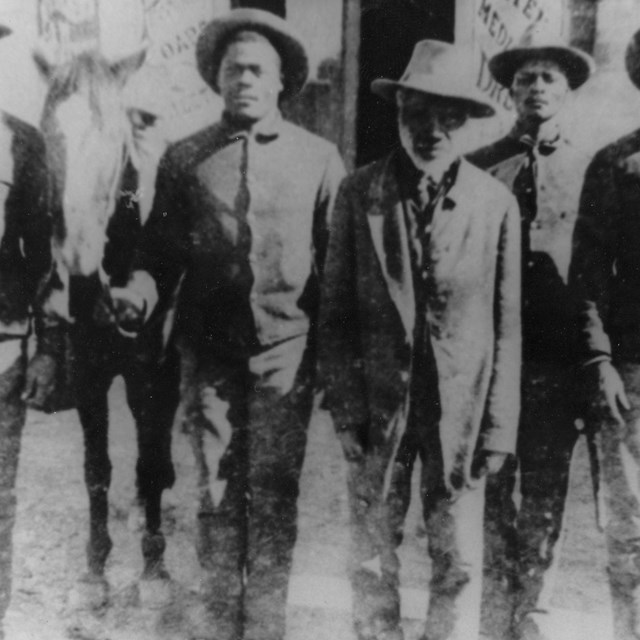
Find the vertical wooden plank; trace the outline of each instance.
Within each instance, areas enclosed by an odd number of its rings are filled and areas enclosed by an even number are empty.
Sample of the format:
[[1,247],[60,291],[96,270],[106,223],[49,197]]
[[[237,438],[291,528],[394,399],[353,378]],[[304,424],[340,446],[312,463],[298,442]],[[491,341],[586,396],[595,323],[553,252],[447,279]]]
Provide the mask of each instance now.
[[341,99],[340,120],[339,125],[341,130],[339,146],[348,170],[354,169],[355,163],[357,142],[356,137],[357,112],[358,108],[357,99],[359,85],[360,53],[360,34],[361,0],[344,0],[343,11],[343,42],[340,87]]

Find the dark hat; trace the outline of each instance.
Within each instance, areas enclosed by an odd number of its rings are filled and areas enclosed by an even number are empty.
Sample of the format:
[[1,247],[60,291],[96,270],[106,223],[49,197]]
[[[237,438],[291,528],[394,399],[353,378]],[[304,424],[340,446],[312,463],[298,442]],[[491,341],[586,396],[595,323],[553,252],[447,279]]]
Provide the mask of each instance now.
[[5,25],[1,24],[0,25],[0,38],[2,38],[11,34],[12,33],[12,29]]
[[308,76],[308,57],[300,37],[294,32],[286,21],[272,13],[257,9],[235,9],[221,17],[213,20],[204,27],[199,37],[196,48],[197,67],[201,76],[215,92],[219,93],[217,78],[221,61],[228,43],[236,33],[246,30],[254,31],[266,37],[279,54],[282,62],[283,90],[283,97],[293,96],[301,90]]
[[632,37],[627,47],[625,57],[625,66],[630,79],[635,86],[640,89],[640,29]]
[[415,45],[412,57],[402,77],[398,81],[383,78],[374,80],[371,85],[371,91],[388,101],[394,101],[396,91],[401,88],[409,89],[433,95],[454,99],[467,108],[470,117],[489,117],[495,115],[495,110],[489,101],[476,87],[472,77],[464,71],[472,68],[469,51],[455,45],[435,40],[422,40]]
[[595,69],[595,64],[591,56],[576,48],[568,46],[563,42],[547,38],[540,29],[534,25],[526,31],[518,46],[501,52],[492,57],[489,62],[489,69],[496,80],[505,87],[511,87],[515,73],[525,63],[530,60],[539,59],[551,60],[557,64],[563,71],[572,90],[576,89],[586,82]]

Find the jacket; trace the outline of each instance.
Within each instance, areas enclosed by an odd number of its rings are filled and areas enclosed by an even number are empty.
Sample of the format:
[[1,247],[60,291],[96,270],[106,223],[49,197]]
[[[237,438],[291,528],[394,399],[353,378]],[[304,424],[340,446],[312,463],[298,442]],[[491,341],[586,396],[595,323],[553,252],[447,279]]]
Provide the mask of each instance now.
[[31,126],[4,112],[0,112],[0,338],[15,336],[25,336],[28,332],[28,318],[39,286],[47,275],[51,264],[51,225],[46,206],[47,179],[44,144],[40,134]]
[[640,217],[640,129],[599,150],[587,170],[573,242],[573,256],[570,271],[570,282],[577,296],[576,312],[580,331],[580,355],[584,361],[598,357],[612,357],[617,360],[640,362]]
[[[477,448],[510,453],[514,450],[519,413],[519,389],[521,354],[520,309],[520,224],[517,202],[504,186],[463,159],[455,183],[436,208],[431,226],[429,279],[425,283],[427,323],[438,382],[441,416],[438,426],[447,486],[457,488],[454,478],[470,478],[472,460]],[[408,411],[416,308],[406,225],[397,176],[397,153],[357,171],[343,182],[335,211],[326,265],[320,316],[320,368],[326,391],[325,403],[337,425],[367,423],[369,444],[374,448],[404,433]]]

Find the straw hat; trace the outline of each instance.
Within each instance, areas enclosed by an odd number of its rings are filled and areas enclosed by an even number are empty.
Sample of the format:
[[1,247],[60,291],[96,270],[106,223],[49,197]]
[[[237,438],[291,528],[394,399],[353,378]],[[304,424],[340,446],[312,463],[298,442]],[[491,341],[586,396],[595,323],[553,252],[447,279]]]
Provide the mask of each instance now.
[[511,87],[515,73],[525,63],[530,60],[541,59],[553,61],[562,69],[568,81],[569,86],[573,91],[586,82],[595,69],[595,64],[591,56],[574,47],[567,46],[564,42],[546,37],[540,29],[534,26],[526,31],[520,43],[517,47],[503,51],[493,56],[489,62],[489,69],[496,80],[505,87]]
[[398,89],[404,88],[453,99],[463,104],[468,110],[469,116],[478,118],[494,116],[495,110],[487,98],[477,89],[471,76],[464,71],[472,68],[470,52],[466,49],[436,40],[422,40],[416,44],[410,61],[402,77],[397,81],[383,78],[374,80],[371,85],[371,91],[389,102],[395,101],[395,94]]
[[217,81],[219,67],[228,43],[234,34],[246,30],[254,31],[266,37],[277,51],[282,61],[283,88],[282,97],[291,97],[301,90],[308,76],[308,56],[300,38],[285,20],[269,12],[257,9],[236,9],[208,23],[201,32],[196,48],[196,60],[200,75],[215,92],[220,93]]

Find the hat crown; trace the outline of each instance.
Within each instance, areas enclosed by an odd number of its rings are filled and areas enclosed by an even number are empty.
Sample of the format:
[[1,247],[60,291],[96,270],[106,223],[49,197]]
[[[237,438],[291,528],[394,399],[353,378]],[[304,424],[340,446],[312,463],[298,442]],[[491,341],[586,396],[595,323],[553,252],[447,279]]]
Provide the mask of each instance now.
[[456,83],[472,80],[466,77],[471,66],[471,61],[469,53],[466,49],[445,42],[434,40],[422,40],[415,45],[412,56],[400,81],[405,82],[413,78],[421,78],[427,82],[432,78],[449,78],[449,82]]
[[517,47],[524,49],[543,49],[553,47],[567,47],[566,43],[557,36],[550,35],[548,29],[544,29],[539,23],[533,23],[527,27],[521,37]]

